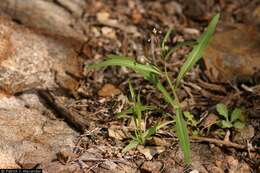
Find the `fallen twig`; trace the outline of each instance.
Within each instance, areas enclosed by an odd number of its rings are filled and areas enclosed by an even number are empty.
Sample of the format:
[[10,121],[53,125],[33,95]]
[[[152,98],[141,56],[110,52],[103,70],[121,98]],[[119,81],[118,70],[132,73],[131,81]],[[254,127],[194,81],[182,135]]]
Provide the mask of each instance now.
[[78,130],[83,133],[87,129],[88,125],[88,123],[83,117],[79,115],[73,114],[64,106],[56,99],[51,95],[50,91],[46,90],[39,90],[38,93],[41,98],[45,100],[47,104],[55,110],[61,117],[65,119],[65,120],[68,124],[73,126]]
[[195,136],[190,138],[193,140],[195,141],[193,142],[207,142],[216,144],[221,145],[223,145],[227,147],[230,147],[242,150],[253,151],[253,152],[260,151],[260,148],[258,147],[249,148],[247,145],[243,145],[228,141],[220,140],[212,138],[202,137]]
[[89,162],[101,162],[110,161],[116,163],[121,163],[127,165],[129,164],[124,160],[116,159],[109,159],[95,158],[85,158],[83,159],[82,160],[82,161]]

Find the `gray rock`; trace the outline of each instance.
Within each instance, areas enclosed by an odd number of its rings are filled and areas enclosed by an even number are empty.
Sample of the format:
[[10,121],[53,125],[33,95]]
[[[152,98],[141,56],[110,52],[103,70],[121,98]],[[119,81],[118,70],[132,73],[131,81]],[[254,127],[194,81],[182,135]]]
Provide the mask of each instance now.
[[[49,111],[52,117],[43,115],[47,108],[41,102],[34,89],[44,89],[49,88],[54,89],[60,86],[56,82],[63,84],[66,87],[76,86],[77,82],[66,73],[69,72],[77,76],[80,74],[78,58],[75,48],[68,40],[59,38],[54,38],[16,25],[12,22],[0,17],[0,94],[0,168],[31,168],[38,164],[48,166],[52,160],[56,158],[56,155],[62,148],[73,147],[73,140],[78,134],[67,125],[64,121],[56,119],[54,115]],[[19,96],[13,96],[19,92]]]
[[[60,1],[60,4],[47,0],[22,0],[24,1],[16,0],[1,0],[0,7],[0,11],[3,12],[14,19],[22,23],[27,26],[47,31],[51,33],[69,37],[76,38],[80,40],[84,40],[84,36],[79,30],[75,30],[74,25],[75,27],[76,19],[70,13],[67,9],[74,11],[77,9],[80,9],[80,0],[76,0],[79,2],[73,5],[67,1]],[[69,8],[63,8],[67,6]]]
[[[69,146],[73,146],[73,139],[76,137],[77,133],[70,129],[65,122],[58,120],[51,120],[43,115],[41,111],[33,109],[29,109],[25,107],[25,103],[18,98],[13,96],[9,97],[4,97],[0,98],[0,140],[0,156],[5,156],[0,158],[0,167],[3,168],[10,167],[18,163],[24,167],[30,168],[38,164],[48,163],[49,162],[56,157],[56,153],[64,147]],[[44,107],[40,102],[37,104],[42,106],[41,110],[45,108]]]
[[0,18],[0,84],[0,89],[2,93],[13,94],[34,88],[50,88],[57,87],[57,82],[67,88],[74,89],[79,84],[70,76],[66,74],[68,72],[76,76],[80,76],[81,70],[80,65],[74,45],[70,44],[71,41],[64,38],[55,38],[38,33],[32,31],[23,27],[18,26],[4,18]]

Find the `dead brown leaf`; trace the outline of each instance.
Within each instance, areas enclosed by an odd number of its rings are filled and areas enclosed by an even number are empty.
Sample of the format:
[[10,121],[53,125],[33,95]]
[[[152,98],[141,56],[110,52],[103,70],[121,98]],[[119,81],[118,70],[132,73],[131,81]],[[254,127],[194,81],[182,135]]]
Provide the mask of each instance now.
[[121,91],[113,85],[111,84],[106,84],[98,91],[98,95],[102,97],[108,97],[117,95],[121,93]]

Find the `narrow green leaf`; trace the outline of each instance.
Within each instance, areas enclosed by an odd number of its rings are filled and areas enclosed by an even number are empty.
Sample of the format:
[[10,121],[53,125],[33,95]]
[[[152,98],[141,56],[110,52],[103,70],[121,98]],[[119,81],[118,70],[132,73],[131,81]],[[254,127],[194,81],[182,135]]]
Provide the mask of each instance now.
[[167,41],[172,31],[171,27],[167,32],[163,39],[161,46],[162,50],[164,51],[166,48],[165,44]]
[[135,92],[133,88],[130,80],[128,81],[129,85],[129,88],[131,96],[132,101],[135,102],[136,101],[136,97]]
[[156,134],[157,130],[157,125],[155,125],[149,128],[144,132],[143,136],[145,140],[149,138],[153,135]]
[[215,15],[209,24],[206,31],[202,34],[198,40],[198,45],[194,46],[193,50],[188,54],[187,59],[181,68],[179,73],[177,77],[176,83],[176,87],[178,87],[180,83],[180,82],[188,71],[191,69],[202,56],[202,54],[208,43],[214,32],[220,16],[218,13],[217,15]]
[[122,150],[122,153],[125,153],[130,150],[137,147],[139,144],[139,142],[135,140],[131,140],[127,146]]
[[142,119],[141,121],[142,117],[142,112],[141,107],[144,105],[141,104],[140,97],[140,93],[138,93],[137,100],[136,104],[135,102],[135,107],[134,107],[137,118],[137,125],[138,129],[141,129],[141,125]]
[[156,85],[157,89],[163,94],[164,98],[164,99],[167,103],[171,104],[171,106],[175,107],[175,102],[171,95],[169,93],[165,88],[159,80]]
[[150,137],[155,134],[156,134],[157,131],[162,128],[168,125],[169,124],[173,123],[173,121],[168,121],[164,123],[160,123],[153,126],[146,130],[143,136],[144,136],[145,140],[146,139]]
[[186,123],[184,119],[183,118],[182,112],[178,98],[176,94],[175,88],[169,78],[166,68],[165,69],[165,74],[167,81],[169,84],[175,97],[174,101],[171,97],[171,100],[173,100],[173,101],[172,105],[175,110],[176,116],[176,131],[180,144],[181,147],[183,151],[184,156],[184,160],[186,164],[189,164],[190,162],[190,145],[188,131]]
[[177,102],[179,102],[178,97],[177,97],[175,88],[170,79],[166,68],[165,66],[165,74],[168,84],[169,84],[173,94],[175,97],[176,98],[172,98],[173,102],[172,107],[175,108],[180,107],[179,103]]
[[122,118],[129,117],[128,114],[133,114],[134,109],[132,108],[128,108],[130,109],[127,109],[123,111],[116,114],[117,118]]
[[176,131],[180,144],[181,147],[183,151],[184,156],[184,160],[186,164],[189,164],[190,162],[190,145],[188,131],[186,123],[183,118],[181,108],[177,108],[176,111]]
[[88,69],[94,69],[92,68],[98,69],[103,67],[112,66],[122,66],[130,68],[134,70],[139,73],[140,73],[146,77],[150,77],[148,76],[152,73],[159,75],[161,75],[162,74],[160,70],[156,67],[152,65],[149,65],[141,64],[137,62],[131,58],[123,56],[112,55],[108,55],[106,60],[103,61],[96,64],[95,64],[88,66]]
[[171,124],[175,122],[175,120],[171,120],[173,121],[168,121],[164,123],[158,124],[157,126],[157,130],[158,130],[168,125],[169,124]]
[[225,105],[221,103],[220,103],[216,105],[217,112],[221,115],[227,120],[229,120],[228,114],[228,110],[226,106],[227,105]]

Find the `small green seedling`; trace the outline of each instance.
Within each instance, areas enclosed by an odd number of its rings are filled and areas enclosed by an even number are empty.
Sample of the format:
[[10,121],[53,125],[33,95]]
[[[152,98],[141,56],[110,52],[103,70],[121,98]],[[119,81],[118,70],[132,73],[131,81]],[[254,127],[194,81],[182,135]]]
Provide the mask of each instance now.
[[194,115],[189,112],[185,111],[184,113],[184,117],[188,120],[186,120],[188,124],[189,125],[193,127],[197,127],[198,123],[199,122],[195,119]]
[[198,127],[199,121],[196,120],[193,114],[187,111],[185,111],[184,113],[183,111],[184,117],[186,120],[188,126],[191,127],[192,133],[192,135],[199,135],[200,133],[200,129]]
[[157,124],[147,129],[145,129],[145,125],[143,128],[142,125],[142,121],[143,117],[142,116],[142,112],[156,109],[156,107],[143,105],[142,104],[140,100],[140,94],[138,93],[137,97],[136,94],[132,86],[130,80],[129,83],[129,88],[131,96],[131,100],[133,104],[133,106],[125,111],[122,112],[117,115],[122,118],[125,115],[131,115],[134,121],[135,125],[135,131],[133,137],[132,135],[132,139],[127,146],[123,149],[123,154],[131,149],[135,148],[140,144],[145,144],[146,140],[150,138],[153,134],[154,136],[158,130],[163,127],[168,125],[169,124],[173,122],[171,121],[160,124]]
[[223,119],[218,122],[220,123],[218,123],[221,128],[231,128],[233,127],[239,129],[244,128],[245,125],[244,118],[242,115],[242,112],[240,108],[235,108],[231,113],[228,109],[227,106],[221,103],[220,103],[216,105],[216,108],[218,113]]

